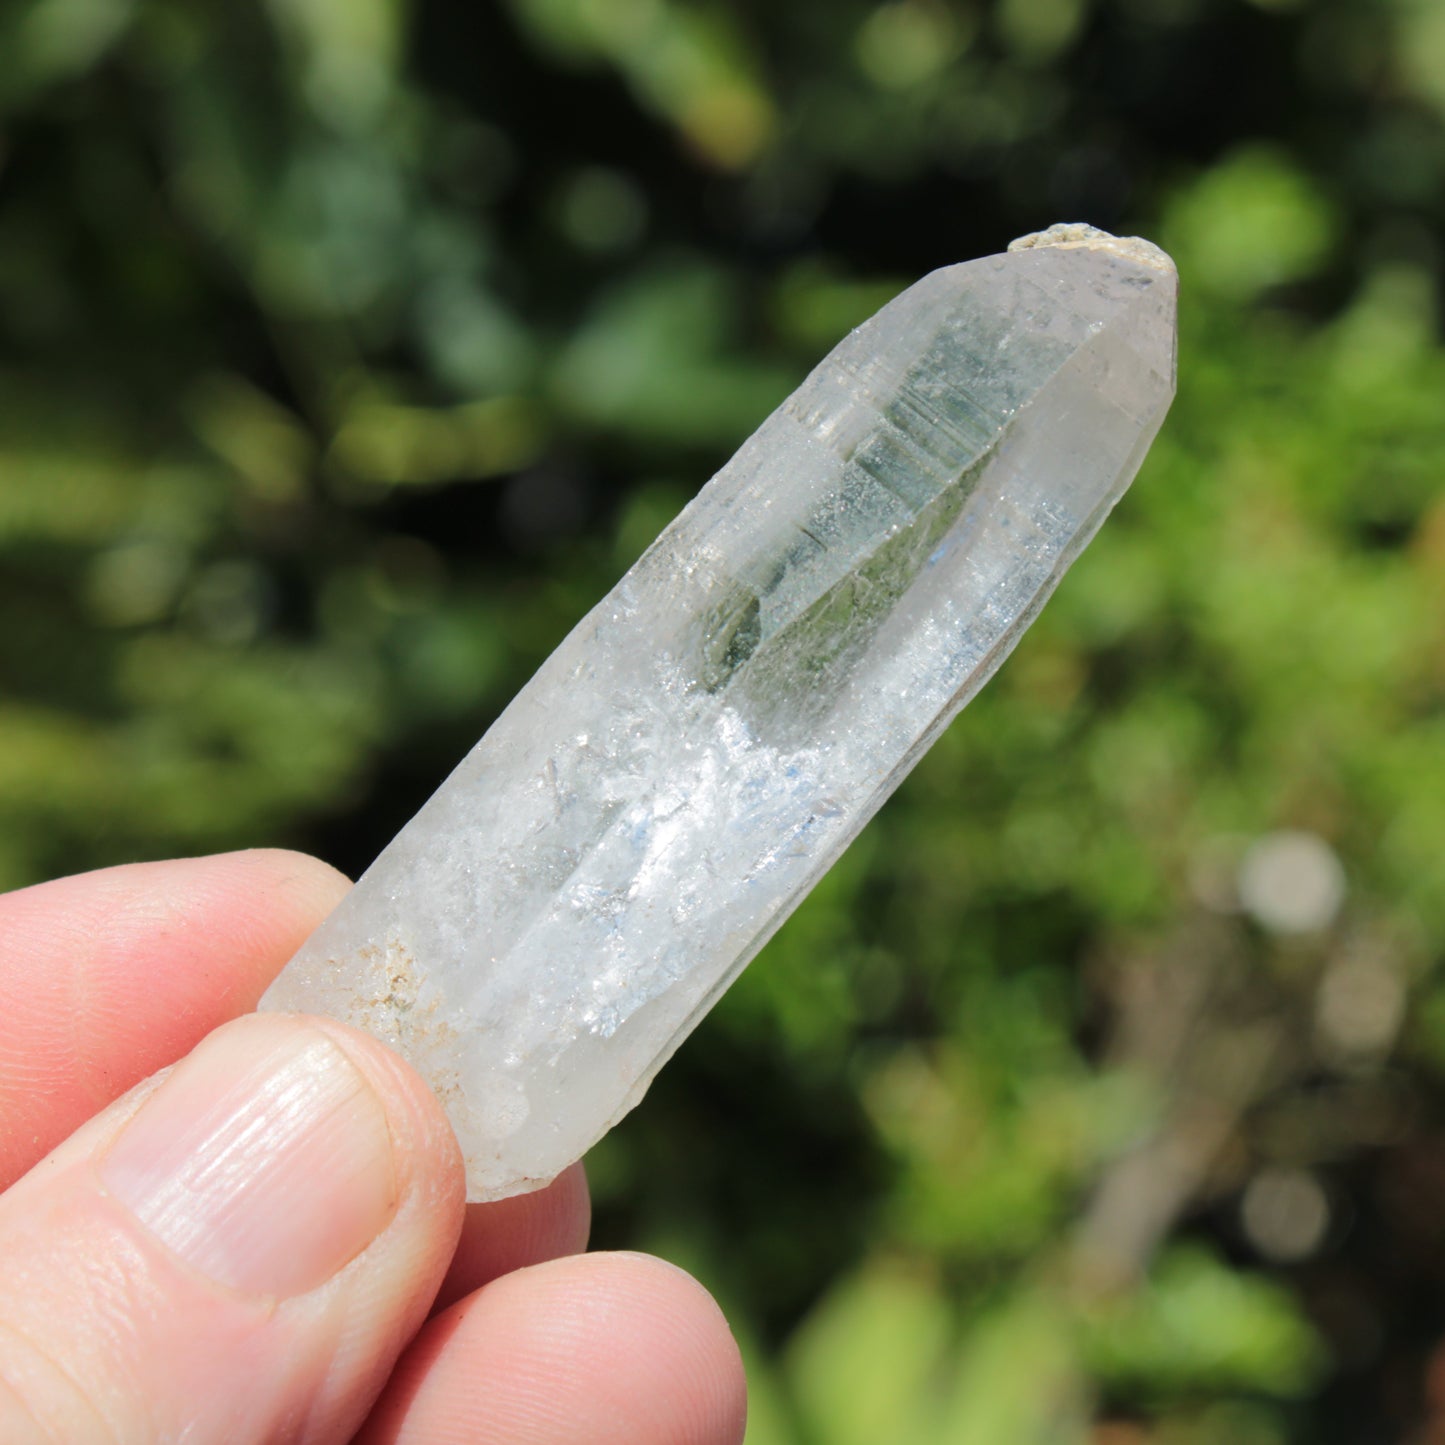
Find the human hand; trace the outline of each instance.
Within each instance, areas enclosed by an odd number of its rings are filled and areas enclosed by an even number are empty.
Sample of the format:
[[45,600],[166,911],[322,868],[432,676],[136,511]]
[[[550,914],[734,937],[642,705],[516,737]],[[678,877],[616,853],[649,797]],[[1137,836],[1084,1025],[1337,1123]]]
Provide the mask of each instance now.
[[161,1442],[474,1442],[513,1445],[735,1445],[742,1433],[744,1394],[736,1347],[712,1299],[682,1271],[642,1255],[584,1255],[589,1205],[580,1166],[540,1193],[487,1206],[465,1206],[459,1150],[432,1094],[405,1064],[375,1041],[332,1021],[249,1013],[266,984],[346,889],[345,880],[315,860],[273,851],[109,869],[0,896],[0,1341],[0,1441]]

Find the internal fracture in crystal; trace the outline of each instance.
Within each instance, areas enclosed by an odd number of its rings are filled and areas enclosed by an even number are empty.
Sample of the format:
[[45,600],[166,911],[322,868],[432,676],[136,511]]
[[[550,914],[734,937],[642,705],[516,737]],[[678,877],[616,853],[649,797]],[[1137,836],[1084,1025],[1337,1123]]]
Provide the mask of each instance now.
[[1009,252],[929,274],[843,340],[763,425],[566,640],[275,981],[261,1007],[331,1014],[392,1044],[431,1082],[463,1143],[471,1198],[496,1198],[542,1185],[575,1160],[637,1101],[666,1059],[1010,650],[1134,476],[1173,396],[1176,278],[1171,261],[1153,245],[1066,225],[1014,243]]

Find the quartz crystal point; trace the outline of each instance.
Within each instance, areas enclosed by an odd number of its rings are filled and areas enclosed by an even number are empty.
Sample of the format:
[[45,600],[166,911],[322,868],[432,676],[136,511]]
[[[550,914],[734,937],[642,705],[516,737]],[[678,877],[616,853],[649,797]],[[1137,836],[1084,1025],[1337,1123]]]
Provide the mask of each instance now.
[[1057,226],[994,256],[931,273],[842,340],[564,642],[274,982],[261,1007],[331,1014],[394,1045],[435,1088],[463,1145],[471,1198],[501,1198],[548,1182],[636,1104],[657,1070],[1007,654],[1133,477],[1171,401],[1174,379],[1176,274],[1159,249],[1080,226]]

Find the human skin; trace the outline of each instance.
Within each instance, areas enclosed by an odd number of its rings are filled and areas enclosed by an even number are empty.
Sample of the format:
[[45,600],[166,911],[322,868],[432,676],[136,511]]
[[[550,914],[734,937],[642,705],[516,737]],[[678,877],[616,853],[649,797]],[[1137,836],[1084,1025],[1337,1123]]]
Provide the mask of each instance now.
[[662,1261],[634,1254],[584,1254],[590,1211],[580,1165],[539,1193],[491,1205],[465,1205],[461,1157],[436,1100],[409,1067],[377,1042],[332,1021],[251,1013],[264,987],[349,886],[333,869],[296,853],[260,851],[119,867],[0,895],[0,1349],[0,1441],[43,1442],[403,1442],[556,1445],[733,1445],[742,1437],[746,1399],[736,1345],[714,1302],[693,1279]]

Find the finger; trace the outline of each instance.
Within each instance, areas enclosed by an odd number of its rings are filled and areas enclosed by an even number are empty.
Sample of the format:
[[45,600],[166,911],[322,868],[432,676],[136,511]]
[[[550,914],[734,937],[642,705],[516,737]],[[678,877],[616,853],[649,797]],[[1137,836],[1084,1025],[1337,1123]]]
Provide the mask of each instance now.
[[739,1445],[747,1408],[738,1349],[719,1310],[701,1286],[680,1270],[644,1255],[600,1254],[570,1257],[503,1276],[428,1323],[404,1357],[357,1445],[420,1445],[465,1440],[471,1445]]
[[433,1096],[405,1064],[375,1042],[329,1021],[266,1014],[226,1024],[160,1080],[149,1081],[82,1129],[0,1198],[0,1441],[47,1441],[328,1442],[348,1438],[431,1303],[461,1228],[464,1184],[459,1151]]
[[259,850],[197,859],[116,867],[0,895],[0,1148],[0,1188],[10,1183],[88,1118],[142,1079],[183,1055],[220,1023],[251,1010],[267,983],[348,888],[343,876],[311,857],[275,850]]
[[504,1273],[563,1256],[580,1253],[586,1248],[590,1227],[590,1199],[583,1165],[577,1163],[542,1190],[487,1204],[469,1204],[457,1250],[432,1310],[437,1313]]

